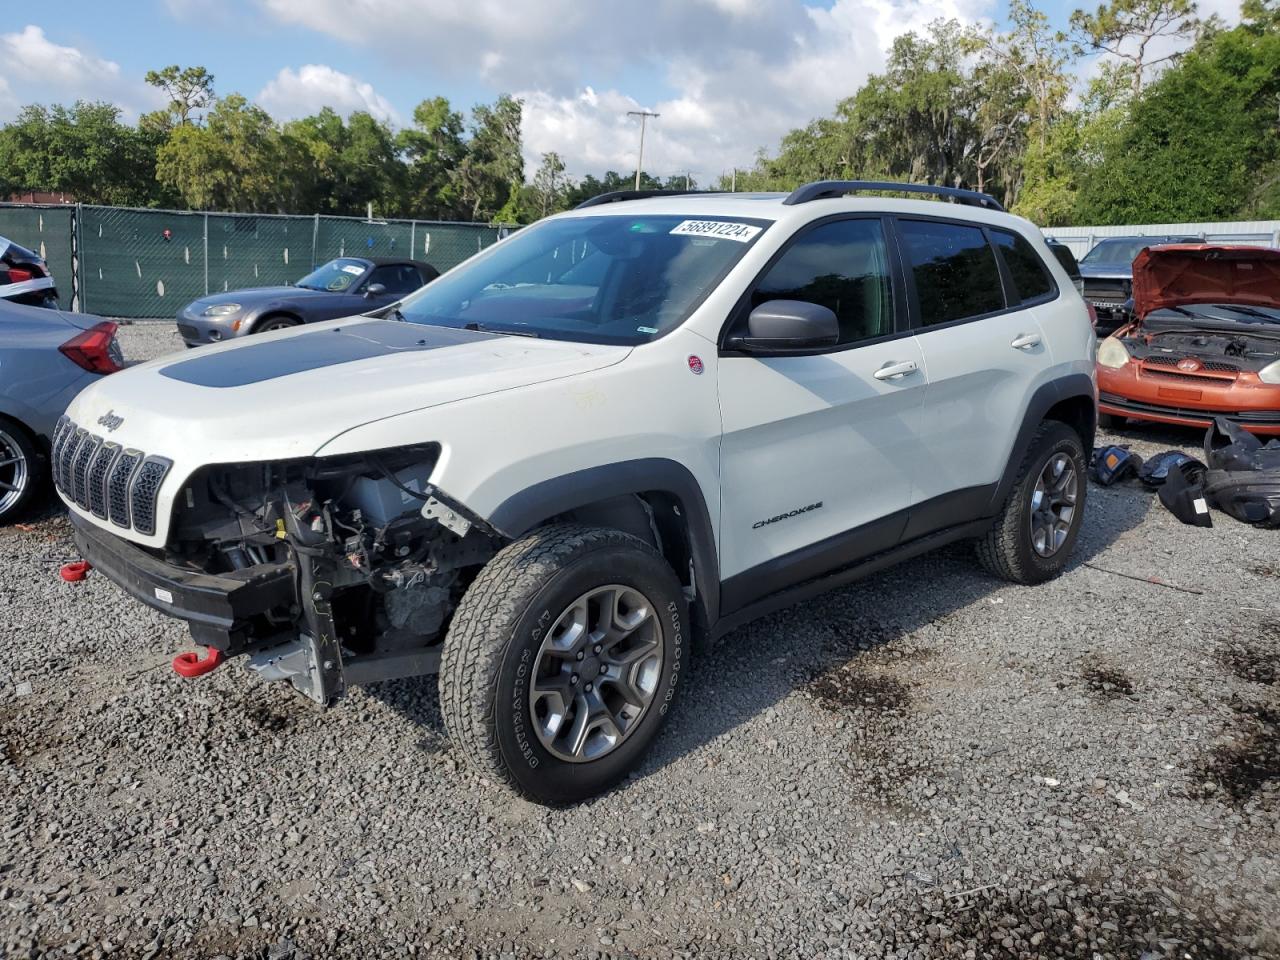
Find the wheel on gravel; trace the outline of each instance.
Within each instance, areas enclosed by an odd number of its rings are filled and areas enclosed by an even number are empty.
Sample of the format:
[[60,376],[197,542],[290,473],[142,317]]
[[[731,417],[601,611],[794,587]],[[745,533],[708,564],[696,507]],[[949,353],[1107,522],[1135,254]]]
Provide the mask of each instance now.
[[540,529],[506,547],[489,562],[469,588],[454,615],[445,643],[439,680],[441,705],[447,729],[475,767],[537,802],[556,805],[576,802],[598,794],[634,768],[659,730],[674,700],[687,651],[685,603],[679,582],[665,560],[649,544],[618,530],[559,524]]
[[1126,422],[1126,418],[1121,416],[1105,413],[1099,413],[1097,419],[1097,423],[1100,428],[1113,430],[1124,426]]
[[6,523],[19,515],[37,494],[43,483],[43,471],[34,442],[24,427],[8,418],[0,417],[0,524]]
[[300,321],[291,317],[283,316],[277,316],[269,318],[254,328],[252,332],[257,333],[262,333],[280,330],[287,329],[300,325]]
[[1044,421],[1037,430],[1022,463],[1013,488],[993,527],[977,544],[979,558],[988,571],[998,577],[1015,583],[1032,584],[1043,582],[1059,575],[1066,566],[1083,521],[1087,487],[1087,461],[1082,441],[1078,434],[1063,422]]

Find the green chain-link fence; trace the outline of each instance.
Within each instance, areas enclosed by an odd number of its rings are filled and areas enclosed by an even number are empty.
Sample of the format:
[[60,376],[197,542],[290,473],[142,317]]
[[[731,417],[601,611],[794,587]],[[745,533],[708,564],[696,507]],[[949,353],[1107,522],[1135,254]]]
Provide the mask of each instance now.
[[313,216],[241,215],[86,206],[45,206],[0,204],[0,236],[43,253],[57,282],[63,307],[105,316],[136,318],[169,318],[187,303],[205,294],[242,288],[293,283],[319,264],[338,256],[403,257],[425,260],[443,272],[499,239],[508,229],[484,224]]

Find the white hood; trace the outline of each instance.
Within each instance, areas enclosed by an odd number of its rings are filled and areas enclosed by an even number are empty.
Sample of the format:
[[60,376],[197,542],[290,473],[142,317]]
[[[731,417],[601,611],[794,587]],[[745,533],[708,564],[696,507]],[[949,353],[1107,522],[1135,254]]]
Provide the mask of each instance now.
[[[213,463],[272,461],[310,456],[341,433],[378,420],[545,381],[569,377],[611,365],[626,357],[631,348],[509,336],[383,320],[355,319],[278,334],[258,335],[243,341],[165,358],[102,379],[79,394],[66,413],[75,424],[122,446],[167,458],[174,464],[159,498],[166,509],[176,486],[199,467]],[[161,542],[162,535],[147,539],[131,532],[116,531],[140,542]]]

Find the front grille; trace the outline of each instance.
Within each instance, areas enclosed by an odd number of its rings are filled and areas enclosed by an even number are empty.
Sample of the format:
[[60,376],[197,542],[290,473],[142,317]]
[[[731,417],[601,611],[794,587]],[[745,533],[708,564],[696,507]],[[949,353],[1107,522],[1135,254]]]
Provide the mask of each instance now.
[[[1220,361],[1201,360],[1195,357],[1204,370],[1217,372],[1238,373],[1240,369],[1237,365]],[[1143,358],[1144,362],[1149,365],[1175,366],[1185,358],[1172,355],[1154,355]]]
[[125,529],[132,528],[143,535],[153,535],[156,530],[158,494],[172,463],[166,458],[146,455],[138,450],[121,449],[120,445],[88,432],[64,417],[55,428],[51,449],[52,471],[55,484],[64,496],[95,515]]
[[1206,384],[1221,387],[1229,386],[1234,382],[1234,378],[1182,372],[1175,369],[1154,369],[1147,367],[1142,370],[1142,375],[1149,378],[1166,379],[1181,382],[1186,382]]
[[196,340],[200,339],[198,330],[192,325],[179,322],[177,328],[180,336],[185,340]]

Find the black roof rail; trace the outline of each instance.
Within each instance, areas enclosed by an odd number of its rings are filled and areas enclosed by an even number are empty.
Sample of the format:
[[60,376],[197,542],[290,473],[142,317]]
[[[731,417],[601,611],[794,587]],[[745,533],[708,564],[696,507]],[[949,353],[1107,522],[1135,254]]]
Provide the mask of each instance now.
[[705,191],[691,190],[687,191],[655,190],[622,190],[609,192],[592,197],[577,205],[574,209],[581,209],[603,204],[659,197],[674,197],[701,194],[719,193],[721,191]]
[[834,198],[855,192],[898,192],[927,194],[949,198],[959,203],[1004,212],[1005,207],[989,194],[957,188],[923,184],[882,181],[855,181],[827,180],[809,183],[797,188],[783,201],[783,205],[796,205],[820,199]]

